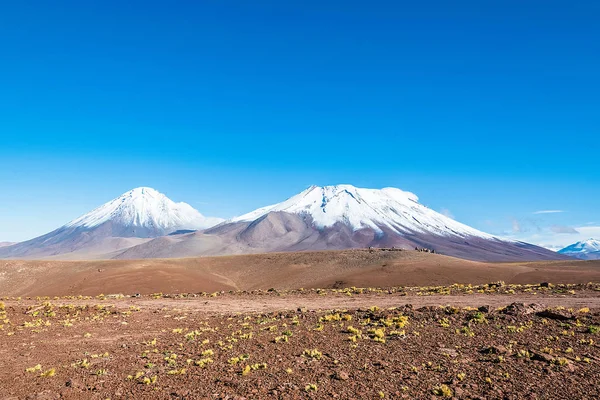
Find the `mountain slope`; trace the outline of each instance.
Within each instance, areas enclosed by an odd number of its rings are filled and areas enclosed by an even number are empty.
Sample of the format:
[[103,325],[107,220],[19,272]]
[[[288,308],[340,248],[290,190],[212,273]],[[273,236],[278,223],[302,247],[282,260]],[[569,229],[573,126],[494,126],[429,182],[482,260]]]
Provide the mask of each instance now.
[[231,220],[231,222],[253,221],[272,212],[284,212],[301,215],[306,215],[311,217],[315,226],[322,229],[330,227],[338,223],[345,224],[355,231],[364,228],[370,228],[380,233],[386,228],[399,234],[415,232],[435,234],[443,236],[459,236],[464,237],[471,236],[491,239],[493,236],[477,230],[446,217],[418,203],[418,198],[415,194],[394,188],[374,189],[363,189],[354,187],[350,185],[340,185],[321,187],[313,186],[284,202],[271,206],[262,208]]
[[504,240],[477,230],[446,217],[419,203],[417,195],[394,188],[377,189],[362,189],[347,185],[320,187],[313,186],[281,203],[259,209],[203,231],[166,239],[159,238],[131,248],[120,254],[116,258],[185,257],[204,255],[359,248],[374,247],[394,247],[406,249],[425,248],[444,254],[473,260],[492,261],[513,261],[563,259],[567,257],[539,247],[524,243]]
[[590,238],[589,240],[577,242],[558,251],[561,254],[586,260],[595,260],[600,259],[600,240]]
[[0,258],[33,258],[60,256],[64,258],[78,257],[83,258],[103,257],[108,254],[142,243],[148,239],[166,235],[174,231],[185,229],[203,229],[219,223],[222,219],[205,217],[186,203],[175,203],[154,189],[142,187],[134,189],[49,233],[22,243],[0,248]]

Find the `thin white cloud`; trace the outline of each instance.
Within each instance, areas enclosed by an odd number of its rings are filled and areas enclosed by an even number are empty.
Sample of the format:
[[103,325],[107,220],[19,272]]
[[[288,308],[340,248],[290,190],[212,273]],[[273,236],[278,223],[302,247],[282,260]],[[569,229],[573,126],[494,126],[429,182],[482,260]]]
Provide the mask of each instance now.
[[581,227],[577,228],[577,229],[585,240],[592,238],[600,240],[600,226],[584,226],[586,227]]
[[559,213],[563,213],[566,211],[562,210],[539,210],[541,211],[536,211],[532,213],[535,214],[550,214]]
[[[574,243],[592,238],[600,239],[600,226],[582,226],[566,227],[569,229],[556,229],[556,226],[545,228],[540,232],[515,231],[513,225],[513,232],[504,236],[510,239],[517,240],[533,244],[553,250],[557,251]],[[517,226],[520,227],[517,220]]]
[[449,218],[454,219],[455,219],[454,215],[452,214],[450,210],[446,208],[442,208],[440,211],[441,214]]
[[512,223],[512,229],[513,233],[518,233],[522,232],[522,230],[520,222],[515,218],[513,218]]
[[551,231],[555,233],[578,234],[580,232],[575,229],[575,228],[569,226],[559,225],[554,225],[550,227]]

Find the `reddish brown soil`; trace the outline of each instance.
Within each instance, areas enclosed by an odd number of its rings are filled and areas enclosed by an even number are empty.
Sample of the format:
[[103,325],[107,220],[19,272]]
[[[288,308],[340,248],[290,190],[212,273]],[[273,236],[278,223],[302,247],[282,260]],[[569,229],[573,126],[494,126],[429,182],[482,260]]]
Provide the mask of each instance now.
[[393,252],[389,251],[347,250],[339,251],[284,253],[178,259],[79,261],[26,261],[0,260],[0,293],[12,296],[60,295],[73,294],[96,295],[102,293],[147,293],[207,292],[235,290],[309,288],[348,286],[377,287],[400,286],[446,285],[456,283],[484,283],[501,280],[510,283],[537,283],[545,281],[572,283],[600,282],[600,261],[569,261],[514,263],[485,263],[468,261],[450,257],[412,251]]
[[[594,399],[599,397],[600,355],[600,336],[593,327],[600,325],[600,284],[547,286],[494,285],[415,288],[261,291],[112,299],[108,298],[4,299],[4,312],[0,317],[0,399],[253,399],[354,398],[425,399],[442,397],[493,399]],[[509,305],[514,302],[539,303],[535,306]],[[54,369],[54,376],[39,376]],[[486,305],[481,311],[470,308]],[[460,307],[438,306],[450,303]]]

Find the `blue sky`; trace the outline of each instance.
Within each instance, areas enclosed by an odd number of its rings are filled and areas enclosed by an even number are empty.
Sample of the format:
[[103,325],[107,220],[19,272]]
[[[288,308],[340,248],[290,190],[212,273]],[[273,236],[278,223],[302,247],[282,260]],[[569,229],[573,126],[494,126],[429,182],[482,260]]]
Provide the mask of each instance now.
[[[285,199],[311,185],[349,183],[363,187],[394,186],[417,193],[424,204],[482,230],[556,247],[589,236],[600,236],[600,179],[598,155],[600,148],[600,4],[596,1],[425,1],[421,2],[225,1],[198,2],[41,1],[33,3],[14,2],[4,5],[0,20],[0,240],[17,241],[45,233],[136,186],[152,186],[177,201],[186,201],[207,215],[229,217]],[[534,214],[547,209],[564,212]]]

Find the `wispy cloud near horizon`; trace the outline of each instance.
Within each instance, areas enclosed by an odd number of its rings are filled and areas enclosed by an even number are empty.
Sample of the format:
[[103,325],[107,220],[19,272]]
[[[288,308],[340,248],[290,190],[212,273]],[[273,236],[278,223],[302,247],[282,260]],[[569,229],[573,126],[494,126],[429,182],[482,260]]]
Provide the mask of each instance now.
[[554,225],[550,227],[550,230],[555,233],[574,234],[579,234],[579,230],[578,232],[575,228],[568,226],[558,225]]
[[533,214],[550,214],[559,213],[563,213],[566,211],[562,210],[541,210],[533,212]]
[[527,232],[522,229],[520,232],[513,229],[512,233],[501,235],[510,239],[517,240],[533,244],[556,251],[566,247],[574,243],[592,238],[600,238],[600,226],[561,226],[555,225],[546,228],[541,231],[533,232]]
[[449,209],[445,208],[442,208],[440,211],[441,214],[449,218],[454,219],[455,219],[454,215],[452,213]]

